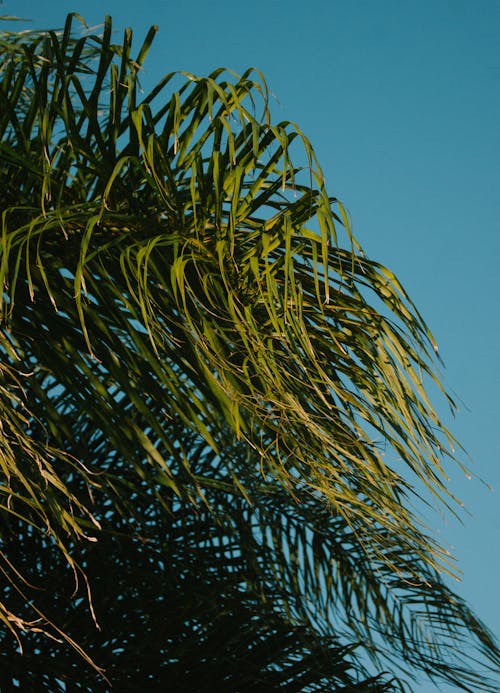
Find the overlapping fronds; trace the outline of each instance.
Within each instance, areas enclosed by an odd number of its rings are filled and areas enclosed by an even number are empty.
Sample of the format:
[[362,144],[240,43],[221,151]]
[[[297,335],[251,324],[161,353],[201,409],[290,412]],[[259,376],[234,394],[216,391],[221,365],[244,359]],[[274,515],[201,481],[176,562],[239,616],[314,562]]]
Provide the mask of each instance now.
[[[351,234],[344,207],[329,195],[309,140],[290,122],[272,123],[265,80],[252,70],[238,77],[220,69],[206,78],[170,72],[150,93],[141,97],[138,79],[155,30],[134,55],[130,30],[120,44],[112,44],[111,20],[106,20],[102,36],[73,36],[71,16],[62,32],[4,34],[0,38],[0,106],[2,331],[0,397],[2,431],[0,501],[1,565],[7,591],[0,614],[13,630],[42,629],[54,637],[72,638],[87,606],[46,594],[35,599],[36,573],[55,576],[47,565],[34,569],[28,560],[34,545],[66,564],[91,593],[105,578],[116,586],[111,604],[104,592],[94,600],[118,630],[136,579],[128,569],[135,551],[141,571],[152,576],[154,590],[140,585],[142,613],[153,613],[167,563],[174,576],[164,582],[170,600],[177,600],[175,576],[187,575],[191,586],[196,565],[187,557],[204,547],[197,608],[183,595],[185,614],[173,616],[180,640],[166,632],[151,667],[167,666],[188,684],[186,660],[229,627],[213,615],[232,613],[242,641],[230,646],[248,652],[248,680],[257,675],[251,654],[268,627],[278,654],[258,670],[278,690],[330,690],[332,684],[384,691],[400,684],[370,674],[363,663],[367,654],[378,667],[402,667],[410,676],[418,669],[471,690],[489,690],[483,670],[474,665],[476,655],[495,668],[499,655],[490,633],[445,585],[439,571],[453,569],[447,553],[430,537],[410,507],[416,495],[453,507],[455,501],[446,490],[447,465],[456,464],[453,441],[427,398],[424,379],[440,387],[433,361],[436,346],[425,324],[392,272],[365,257]],[[75,642],[117,676],[123,659],[111,636],[89,634]],[[207,621],[193,629],[182,654],[181,631],[203,612]],[[228,591],[227,604],[218,604],[215,594],[222,584]],[[471,666],[460,657],[465,642],[471,649]],[[317,680],[308,679],[312,656],[317,663]],[[218,662],[229,677],[233,664]],[[170,602],[162,603],[162,614],[167,620]],[[176,542],[186,542],[180,556]]]

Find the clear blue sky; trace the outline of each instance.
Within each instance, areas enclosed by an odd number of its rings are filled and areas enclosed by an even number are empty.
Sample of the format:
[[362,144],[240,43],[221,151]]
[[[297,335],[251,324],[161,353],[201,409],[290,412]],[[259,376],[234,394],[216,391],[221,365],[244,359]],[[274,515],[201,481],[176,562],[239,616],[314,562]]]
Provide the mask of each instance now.
[[[500,600],[498,596],[500,513],[499,509],[500,365],[500,4],[499,0],[307,0],[230,2],[226,0],[155,1],[149,0],[84,0],[79,5],[65,0],[35,3],[31,0],[8,0],[2,11],[33,19],[33,28],[62,26],[66,12],[78,10],[91,25],[101,23],[105,13],[112,14],[117,30],[131,25],[139,38],[153,22],[161,28],[146,65],[148,82],[175,68],[202,74],[222,65],[241,71],[250,65],[261,68],[279,102],[274,109],[277,118],[295,120],[311,139],[326,174],[330,193],[342,199],[352,214],[354,232],[370,256],[386,264],[398,274],[433,330],[446,365],[445,381],[463,403],[451,428],[475,460],[474,471],[497,489],[491,492],[478,482],[453,471],[453,487],[473,516],[464,516],[465,526],[437,514],[429,518],[442,540],[453,546],[465,576],[459,590],[496,633],[500,635]],[[429,693],[437,689],[426,685],[415,689],[416,693]]]

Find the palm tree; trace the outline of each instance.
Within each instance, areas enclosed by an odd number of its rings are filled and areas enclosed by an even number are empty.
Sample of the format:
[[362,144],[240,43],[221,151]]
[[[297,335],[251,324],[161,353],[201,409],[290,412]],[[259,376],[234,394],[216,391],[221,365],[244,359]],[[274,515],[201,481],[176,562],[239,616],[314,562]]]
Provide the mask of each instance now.
[[494,637],[446,583],[453,561],[428,532],[419,513],[423,501],[458,507],[446,484],[448,466],[459,463],[454,442],[427,398],[423,379],[438,386],[434,338],[393,273],[365,256],[353,236],[342,204],[327,194],[321,170],[308,140],[294,124],[272,122],[265,79],[251,69],[240,77],[221,69],[205,78],[171,72],[141,98],[139,73],[156,31],[153,27],[134,58],[130,30],[114,45],[109,17],[100,36],[73,33],[74,15],[68,17],[63,31],[3,33],[0,38],[1,313],[0,596],[2,690],[136,690],[148,684],[150,690],[410,691],[407,681],[419,673],[473,691],[493,689],[489,675],[500,663]]

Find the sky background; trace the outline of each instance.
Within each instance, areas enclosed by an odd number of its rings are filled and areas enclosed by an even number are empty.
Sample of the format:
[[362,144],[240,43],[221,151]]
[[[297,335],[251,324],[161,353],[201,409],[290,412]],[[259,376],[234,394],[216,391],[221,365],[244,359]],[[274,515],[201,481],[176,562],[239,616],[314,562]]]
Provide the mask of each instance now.
[[[452,469],[452,486],[472,515],[463,515],[464,526],[449,516],[434,514],[428,518],[434,530],[454,552],[464,573],[459,592],[500,636],[500,605],[498,582],[500,571],[499,451],[500,417],[500,308],[500,0],[287,0],[212,1],[160,2],[149,0],[87,0],[83,2],[10,0],[2,6],[1,12],[32,19],[31,28],[61,28],[67,11],[79,11],[92,26],[101,23],[105,13],[113,16],[117,42],[124,27],[133,26],[138,41],[152,23],[161,29],[146,62],[145,84],[151,84],[167,72],[179,69],[203,75],[222,65],[240,72],[250,66],[261,68],[277,100],[273,108],[275,119],[295,121],[310,138],[325,173],[329,192],[342,200],[352,215],[354,233],[369,256],[395,271],[432,329],[446,366],[443,380],[460,402],[458,415],[452,422],[442,401],[435,402],[440,413],[475,461],[473,471],[497,490],[491,492],[477,480],[468,480],[458,470]],[[439,689],[424,683],[414,693],[431,693]],[[443,685],[440,690],[450,692],[457,689]]]

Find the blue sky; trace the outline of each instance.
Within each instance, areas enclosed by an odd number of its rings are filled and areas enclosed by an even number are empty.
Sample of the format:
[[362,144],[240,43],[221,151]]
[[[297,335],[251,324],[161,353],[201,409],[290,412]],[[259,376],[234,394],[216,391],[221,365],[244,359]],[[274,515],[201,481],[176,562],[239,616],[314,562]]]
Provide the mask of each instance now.
[[[434,530],[453,548],[464,574],[459,590],[496,633],[500,635],[500,603],[497,584],[500,568],[500,525],[499,496],[500,370],[498,364],[500,333],[500,6],[498,0],[334,0],[230,2],[223,0],[158,3],[150,0],[87,0],[78,4],[61,0],[36,4],[31,0],[10,0],[2,7],[3,12],[33,19],[33,28],[62,26],[67,11],[79,11],[91,25],[101,23],[105,13],[112,14],[116,30],[132,25],[139,39],[151,24],[159,24],[160,31],[146,64],[148,82],[175,68],[203,74],[223,64],[240,72],[250,65],[261,69],[278,100],[274,107],[275,118],[295,120],[312,141],[327,178],[329,192],[342,200],[352,215],[354,232],[369,255],[390,267],[398,275],[433,330],[446,365],[445,382],[462,403],[456,420],[450,421],[443,403],[438,408],[474,460],[474,471],[497,490],[492,492],[476,480],[468,480],[457,470],[451,473],[453,487],[473,516],[463,515],[465,525],[436,513],[428,518]],[[436,691],[434,687],[422,685],[416,693]]]

